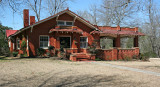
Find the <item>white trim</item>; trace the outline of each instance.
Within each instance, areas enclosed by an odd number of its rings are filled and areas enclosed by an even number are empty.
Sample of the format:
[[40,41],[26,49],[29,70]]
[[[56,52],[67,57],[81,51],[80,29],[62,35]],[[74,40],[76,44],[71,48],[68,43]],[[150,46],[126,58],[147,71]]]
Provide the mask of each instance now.
[[11,46],[11,41],[9,39],[9,49]]
[[[86,46],[87,46],[86,49],[87,49],[88,46],[88,37],[87,36],[80,36],[80,39],[81,37],[86,37],[87,38],[87,43],[86,43]],[[80,47],[81,49],[84,49],[84,48],[81,48],[81,46]],[[80,43],[81,43],[81,42]],[[81,45],[81,44],[80,44]]]
[[70,37],[70,48],[72,48],[71,37],[72,36],[67,36],[63,35],[65,36],[59,36],[59,41],[60,39],[60,37]]
[[29,48],[28,43],[29,45],[28,40],[28,34],[27,36],[27,50],[29,50]]
[[[50,38],[49,35],[39,35],[39,48],[48,49],[50,41],[49,38]],[[40,47],[40,36],[48,36],[48,47]]]
[[13,42],[13,51],[15,48],[15,46]]

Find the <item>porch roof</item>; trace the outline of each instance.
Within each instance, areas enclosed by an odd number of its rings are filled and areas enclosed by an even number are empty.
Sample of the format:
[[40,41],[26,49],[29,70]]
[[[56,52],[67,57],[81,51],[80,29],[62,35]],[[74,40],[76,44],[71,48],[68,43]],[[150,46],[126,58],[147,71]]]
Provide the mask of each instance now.
[[8,37],[18,31],[19,30],[6,30],[6,36]]
[[102,33],[103,35],[105,34],[109,35],[107,34],[118,35],[131,36],[142,36],[146,35],[142,33],[137,31],[138,32],[133,31],[121,30],[114,30],[104,29],[106,30],[98,31],[92,31],[91,34],[98,33],[101,35]]
[[55,32],[72,32],[79,33],[83,33],[83,31],[78,29],[52,29],[48,32],[50,33]]

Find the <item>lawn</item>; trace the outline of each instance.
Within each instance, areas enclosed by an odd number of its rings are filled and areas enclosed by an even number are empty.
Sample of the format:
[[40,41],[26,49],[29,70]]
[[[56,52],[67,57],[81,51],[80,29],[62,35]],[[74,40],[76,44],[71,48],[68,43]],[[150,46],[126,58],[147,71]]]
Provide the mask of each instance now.
[[[122,87],[138,87],[136,86],[144,87],[148,87],[152,86],[156,87],[160,85],[160,77],[146,74],[142,73],[125,70],[105,66],[97,65],[91,62],[74,62],[62,60],[54,60],[51,58],[28,58],[26,59],[20,59],[4,60],[0,60],[1,61],[6,61],[4,62],[0,62],[0,86],[15,86],[34,87],[32,86],[38,87],[44,87],[48,86],[53,87],[76,87],[74,86],[83,87],[95,87],[99,86],[106,87],[111,87],[115,86]],[[155,63],[156,59],[155,61],[151,60],[151,62],[142,62],[136,61],[132,62],[132,61],[127,62],[119,61],[97,61],[95,62],[102,63],[107,63],[124,66],[138,68],[147,70],[151,70],[159,72],[160,71],[159,66],[160,61]]]

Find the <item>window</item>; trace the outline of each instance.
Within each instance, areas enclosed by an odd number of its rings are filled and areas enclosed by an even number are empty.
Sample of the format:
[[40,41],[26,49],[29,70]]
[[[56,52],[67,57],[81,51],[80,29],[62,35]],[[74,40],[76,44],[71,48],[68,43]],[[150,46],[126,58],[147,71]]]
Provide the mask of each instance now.
[[69,26],[73,26],[73,22],[71,21],[58,21],[57,23],[58,25]]
[[49,36],[40,36],[40,48],[44,48],[44,49],[48,48],[49,44]]
[[58,25],[65,25],[65,22],[63,21],[58,21]]
[[17,49],[20,49],[20,40],[21,39],[17,38]]
[[66,22],[67,27],[68,26],[72,26],[73,24],[73,22]]
[[80,37],[80,47],[83,48],[87,48],[88,44],[87,37]]

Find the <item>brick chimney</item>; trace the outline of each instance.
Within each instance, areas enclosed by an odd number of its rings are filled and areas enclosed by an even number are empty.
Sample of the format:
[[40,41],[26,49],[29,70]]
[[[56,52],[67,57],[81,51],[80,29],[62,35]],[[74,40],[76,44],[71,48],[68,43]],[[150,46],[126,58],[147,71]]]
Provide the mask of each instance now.
[[36,24],[35,23],[35,16],[30,16],[30,25]]
[[138,32],[138,27],[135,27],[135,32]]
[[120,31],[121,29],[119,25],[117,27],[117,31]]
[[29,25],[29,9],[24,9],[23,12],[23,19],[24,27],[30,26]]

